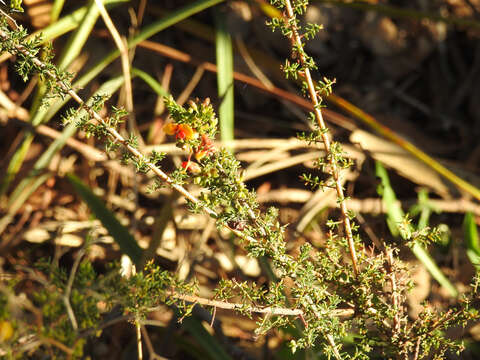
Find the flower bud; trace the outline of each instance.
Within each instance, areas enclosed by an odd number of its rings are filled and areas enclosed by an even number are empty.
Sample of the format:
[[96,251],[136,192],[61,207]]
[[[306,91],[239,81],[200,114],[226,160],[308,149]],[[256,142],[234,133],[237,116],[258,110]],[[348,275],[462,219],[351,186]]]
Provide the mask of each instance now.
[[163,128],[164,132],[168,135],[175,135],[176,139],[179,140],[190,140],[198,136],[197,132],[191,128],[188,124],[183,124],[167,123]]
[[193,100],[189,100],[188,103],[190,107],[193,111],[197,111],[198,110],[197,105]]

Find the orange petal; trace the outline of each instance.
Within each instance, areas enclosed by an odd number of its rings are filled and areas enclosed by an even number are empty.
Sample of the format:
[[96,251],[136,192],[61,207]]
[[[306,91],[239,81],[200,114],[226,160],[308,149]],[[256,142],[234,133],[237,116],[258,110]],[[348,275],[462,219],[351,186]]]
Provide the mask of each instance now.
[[197,160],[201,160],[203,158],[207,155],[207,152],[203,150],[202,150],[195,152],[195,157]]
[[168,123],[164,125],[163,130],[167,135],[173,135],[176,133],[179,126],[179,125],[172,123]]
[[194,131],[189,125],[185,124],[180,124],[179,123],[177,132],[182,132],[184,136],[183,138],[187,140],[191,140],[194,137],[195,133]]

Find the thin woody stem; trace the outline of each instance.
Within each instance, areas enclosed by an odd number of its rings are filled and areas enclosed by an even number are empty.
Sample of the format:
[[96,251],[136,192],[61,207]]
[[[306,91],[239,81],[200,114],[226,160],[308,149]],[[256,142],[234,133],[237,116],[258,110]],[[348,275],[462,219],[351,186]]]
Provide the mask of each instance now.
[[[237,303],[232,303],[223,301],[213,300],[191,295],[181,294],[171,291],[168,296],[179,300],[211,307],[229,310],[241,310],[253,313],[272,315],[297,316],[301,317],[304,315],[304,311],[300,309],[294,309],[278,307],[267,307],[245,306],[245,304]],[[328,316],[348,317],[354,314],[354,309],[337,309],[333,311],[329,311]],[[322,314],[318,314],[319,318]]]
[[400,320],[401,312],[399,308],[400,306],[399,295],[397,287],[397,280],[394,269],[393,250],[389,249],[385,251],[388,263],[390,268],[388,277],[389,276],[391,284],[392,290],[391,292],[393,309],[395,310],[393,321],[393,331],[397,333],[400,329]]
[[[335,183],[337,197],[340,201],[340,206],[344,228],[346,235],[354,272],[357,277],[358,269],[356,252],[351,227],[350,219],[348,215],[348,209],[345,201],[343,188],[340,181],[340,174],[336,160],[331,154],[331,142],[327,132],[328,129],[324,121],[320,107],[320,102],[308,67],[306,63],[305,55],[302,51],[298,51],[299,60],[303,68],[303,75],[307,83],[309,96],[313,106],[315,116],[319,127],[321,131],[321,135],[331,170],[330,171]],[[292,32],[291,39],[298,49],[303,49],[303,44],[294,20],[295,16],[290,0],[285,0],[286,12],[287,18],[285,24],[289,26]]]

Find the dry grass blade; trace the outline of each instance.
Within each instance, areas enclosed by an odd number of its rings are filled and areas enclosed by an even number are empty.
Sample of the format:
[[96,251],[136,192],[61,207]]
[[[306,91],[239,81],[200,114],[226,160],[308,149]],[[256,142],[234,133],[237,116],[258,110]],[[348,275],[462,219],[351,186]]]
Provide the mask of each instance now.
[[125,80],[124,87],[126,96],[125,99],[125,107],[129,114],[129,130],[137,135],[140,144],[143,146],[143,139],[139,134],[134,115],[133,93],[130,67],[131,69],[131,61],[129,57],[129,51],[127,42],[125,38],[120,36],[120,35],[101,0],[94,0],[108,29],[113,38],[116,45],[120,52],[120,55],[122,67],[122,72]]

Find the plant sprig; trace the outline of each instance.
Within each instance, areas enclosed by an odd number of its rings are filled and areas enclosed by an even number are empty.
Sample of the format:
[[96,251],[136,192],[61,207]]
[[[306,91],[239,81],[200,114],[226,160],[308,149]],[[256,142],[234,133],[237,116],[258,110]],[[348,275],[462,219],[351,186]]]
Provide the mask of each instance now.
[[[340,169],[351,163],[343,155],[337,143],[331,141],[328,130],[321,111],[322,103],[322,95],[328,95],[332,90],[333,81],[324,78],[320,85],[315,86],[310,71],[316,69],[315,61],[305,52],[303,38],[310,40],[320,29],[317,25],[307,25],[305,32],[300,34],[302,29],[296,16],[304,13],[309,1],[295,1],[293,7],[290,0],[272,0],[271,4],[283,10],[284,17],[280,19],[275,19],[269,22],[270,27],[274,30],[280,29],[283,35],[291,41],[293,63],[287,60],[283,69],[287,77],[302,78],[302,88],[306,90],[314,109],[312,117],[316,120],[319,131],[317,141],[323,143],[329,168],[323,167],[332,176],[342,216],[343,223],[353,268],[357,276],[359,272],[356,246],[352,230],[351,220],[345,200],[344,190],[340,180]],[[320,182],[314,181],[314,186],[321,186]],[[310,183],[312,178],[305,178],[306,182]],[[308,141],[315,141],[312,137]]]

